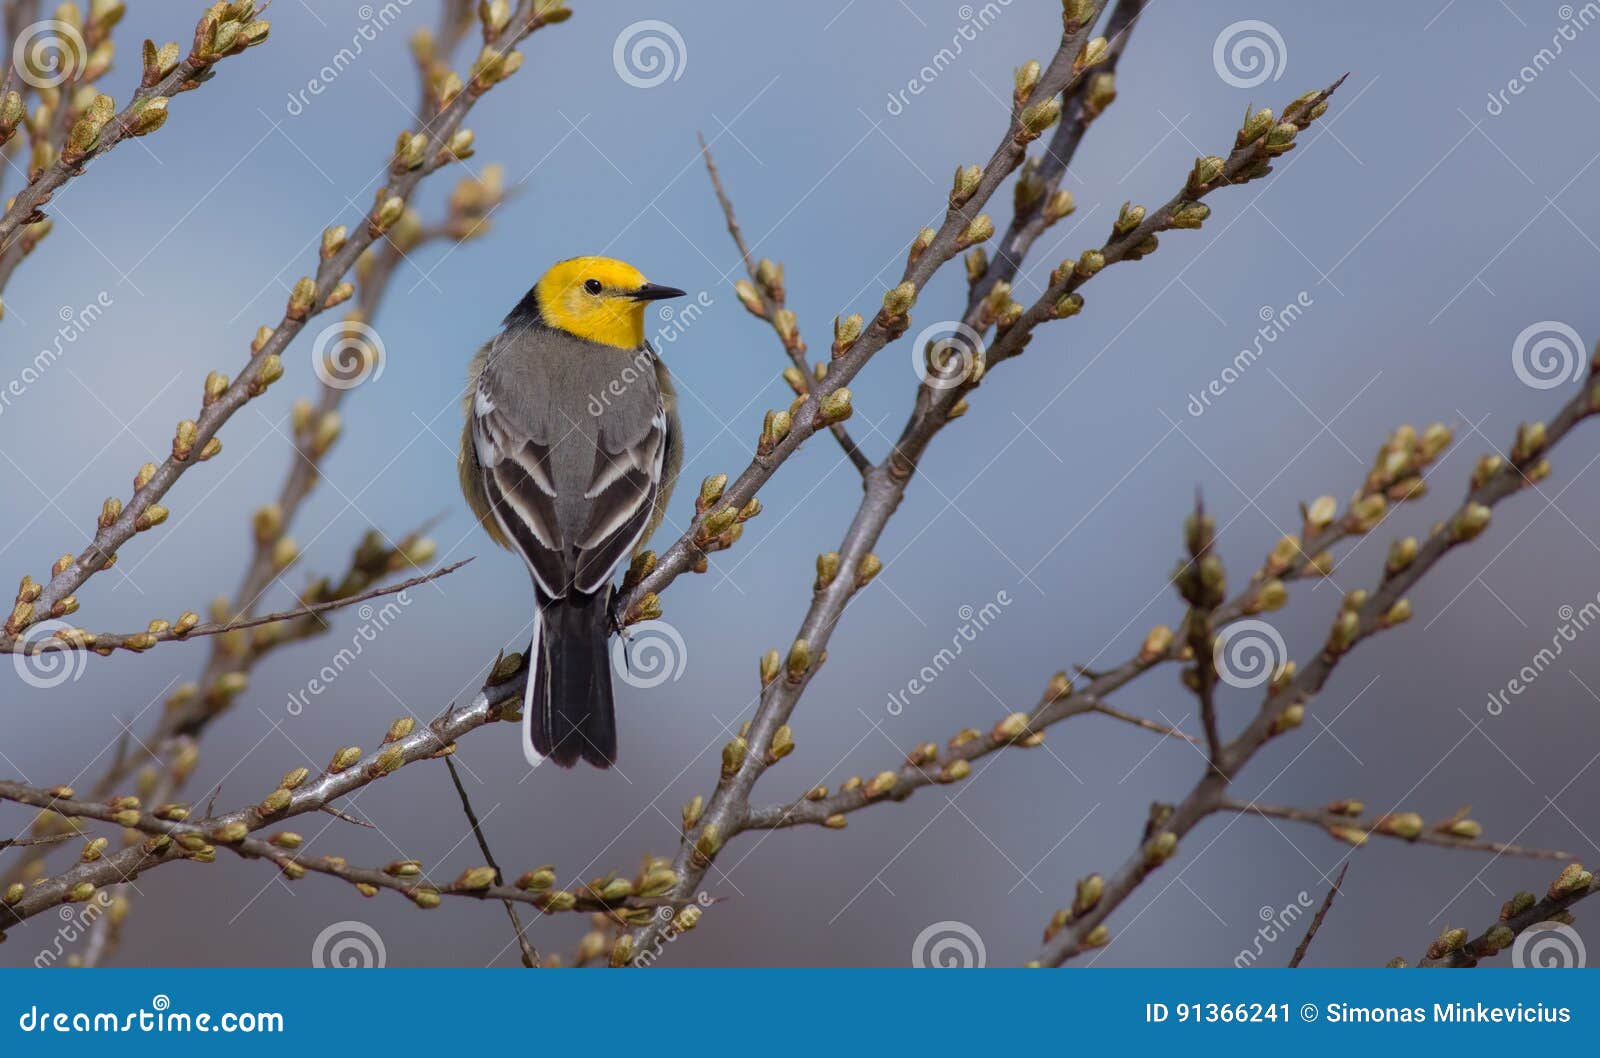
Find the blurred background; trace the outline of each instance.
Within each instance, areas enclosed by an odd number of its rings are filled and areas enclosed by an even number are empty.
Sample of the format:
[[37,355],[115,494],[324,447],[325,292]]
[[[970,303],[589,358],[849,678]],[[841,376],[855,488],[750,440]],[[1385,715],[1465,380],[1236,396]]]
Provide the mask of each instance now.
[[[1508,447],[1517,422],[1552,415],[1574,384],[1518,374],[1513,345],[1530,325],[1558,323],[1594,342],[1600,194],[1600,11],[1528,2],[1287,6],[1154,0],[1119,67],[1117,101],[1091,129],[1066,178],[1079,209],[1041,238],[1020,291],[1037,292],[1054,263],[1101,243],[1122,202],[1165,202],[1199,154],[1226,153],[1248,103],[1275,107],[1350,72],[1325,117],[1266,181],[1214,194],[1206,228],[1163,235],[1160,252],[1097,277],[1079,318],[1042,327],[1026,355],[987,376],[966,417],[939,436],[878,550],[886,569],[854,603],[793,723],[799,748],[761,782],[758,805],[896,765],[909,747],[1032,705],[1057,668],[1118,663],[1183,609],[1167,583],[1196,486],[1222,526],[1220,549],[1239,585],[1316,495],[1350,496],[1386,433],[1401,423],[1448,422],[1460,439],[1430,479],[1434,495],[1401,509],[1323,585],[1300,584],[1274,622],[1297,658],[1317,650],[1342,591],[1375,582],[1390,538],[1424,531],[1455,506],[1478,454]],[[755,253],[782,260],[802,331],[820,355],[836,312],[873,312],[919,226],[938,222],[954,166],[986,160],[1003,131],[1014,66],[1045,54],[1061,29],[1055,0],[969,5],[848,0],[775,8],[665,0],[650,4],[576,4],[572,21],[531,38],[522,70],[475,109],[476,168],[498,161],[513,192],[485,238],[408,261],[375,323],[388,351],[384,371],[344,403],[345,433],[295,531],[305,553],[285,584],[341,569],[369,525],[396,536],[438,515],[439,560],[478,560],[422,589],[324,693],[291,710],[292,696],[357,633],[358,616],[339,614],[329,635],[271,656],[205,739],[190,796],[255,802],[292,766],[320,768],[339,745],[373,746],[395,716],[430,717],[473,694],[498,650],[523,648],[531,603],[521,561],[493,547],[466,512],[456,486],[457,397],[469,356],[552,260],[603,251],[703,298],[693,319],[650,321],[683,392],[687,481],[657,542],[664,547],[692,517],[693,481],[746,465],[766,409],[789,403],[777,340],[731,295],[739,264],[697,154],[696,132],[708,137]],[[9,285],[1,377],[52,344],[62,317],[100,299],[104,314],[0,415],[0,559],[15,578],[82,546],[98,510],[193,412],[207,370],[237,371],[257,326],[275,322],[324,225],[357,222],[418,93],[406,38],[437,19],[431,0],[362,6],[278,0],[269,43],[221,66],[213,83],[174,99],[166,128],[99,161],[51,205],[56,229]],[[1275,741],[1242,776],[1235,793],[1309,808],[1343,796],[1441,819],[1468,802],[1490,837],[1598,856],[1600,661],[1582,638],[1495,716],[1488,703],[1598,590],[1599,435],[1586,427],[1557,451],[1548,483],[1499,507],[1487,536],[1445,560],[1414,595],[1416,618],[1345,660],[1297,735]],[[748,835],[727,848],[708,884],[721,903],[663,958],[671,964],[905,965],[925,927],[959,921],[979,935],[990,965],[1023,962],[1080,875],[1115,869],[1137,845],[1149,804],[1186,793],[1203,764],[1191,746],[1089,716],[1053,729],[1043,751],[989,757],[968,782],[851,815],[849,828]],[[615,771],[527,769],[510,725],[473,732],[457,755],[490,841],[509,874],[552,862],[567,885],[677,848],[679,805],[714,786],[719,746],[753,707],[759,654],[794,638],[821,551],[836,549],[861,493],[836,444],[816,438],[774,479],[741,542],[663,598],[686,655],[680,678],[647,689],[618,684],[622,756]],[[389,892],[369,901],[327,877],[286,884],[270,867],[223,854],[213,866],[169,865],[139,878],[117,961],[131,965],[305,965],[320,931],[349,919],[378,931],[390,965],[517,965],[517,951],[500,908],[457,899],[426,915]],[[309,334],[286,355],[287,377],[225,427],[225,451],[170,493],[171,519],[81,592],[85,627],[129,631],[232,591],[250,551],[249,513],[274,494],[291,457],[283,428],[292,398],[313,390]],[[1232,965],[1274,908],[1319,899],[1349,849],[1305,825],[1216,817],[1117,914],[1096,965]],[[1371,965],[1420,952],[1447,924],[1482,930],[1514,889],[1544,890],[1554,864],[1375,841],[1360,850],[1311,963]],[[4,772],[38,785],[88,781],[123,730],[148,731],[172,686],[200,671],[202,644],[92,660],[80,679],[43,691],[5,673]],[[316,816],[303,824],[310,850],[372,865],[414,857],[445,879],[480,861],[443,766],[420,764],[366,789],[348,806],[376,830]],[[904,422],[917,383],[909,337],[883,351],[856,381],[852,432],[877,459]],[[199,5],[132,4],[106,90],[127,98],[141,37],[187,40]],[[672,76],[649,88],[619,74],[613,51],[641,19],[669,23]],[[1174,666],[1134,683],[1113,704],[1199,730]],[[1264,317],[1298,301],[1300,317],[1197,415],[1190,403],[1253,342]],[[1213,60],[1239,21],[1265,19],[1267,76]],[[914,310],[917,327],[958,314],[966,289],[957,264],[937,276]],[[906,686],[986,603],[1000,612],[919,695]],[[58,923],[43,915],[0,948],[0,965],[30,965]],[[541,951],[570,948],[587,923],[571,915],[533,926]],[[1257,694],[1230,690],[1220,704],[1229,730],[1253,715]],[[418,196],[425,217],[437,215],[454,177],[442,172]],[[1287,962],[1292,938],[1267,944],[1261,964]],[[31,814],[4,807],[5,836],[25,829]],[[1010,187],[991,203],[1003,228]]]

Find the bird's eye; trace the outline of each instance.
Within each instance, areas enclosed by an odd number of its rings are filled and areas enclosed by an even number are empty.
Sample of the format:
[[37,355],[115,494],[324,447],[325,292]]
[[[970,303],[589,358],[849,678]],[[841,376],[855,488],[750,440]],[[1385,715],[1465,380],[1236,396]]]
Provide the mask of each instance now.
[[587,292],[592,295],[599,295],[602,290],[602,284],[596,279],[589,279],[584,283],[584,287]]

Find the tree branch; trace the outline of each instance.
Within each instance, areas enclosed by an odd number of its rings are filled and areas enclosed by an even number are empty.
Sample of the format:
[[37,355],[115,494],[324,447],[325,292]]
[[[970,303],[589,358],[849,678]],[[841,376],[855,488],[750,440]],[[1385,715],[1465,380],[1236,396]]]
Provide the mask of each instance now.
[[[1320,692],[1338,662],[1363,640],[1410,617],[1410,605],[1403,595],[1452,550],[1475,538],[1487,528],[1492,508],[1507,497],[1542,480],[1550,472],[1546,454],[1600,406],[1600,389],[1592,363],[1589,384],[1567,402],[1550,423],[1522,426],[1510,460],[1487,456],[1476,468],[1466,497],[1453,516],[1437,526],[1423,543],[1391,553],[1378,588],[1351,593],[1335,622],[1326,645],[1303,669],[1281,668],[1255,718],[1227,747],[1219,764],[1212,766],[1171,814],[1157,850],[1149,843],[1127,860],[1113,877],[1105,881],[1095,904],[1076,916],[1041,952],[1036,962],[1053,966],[1111,939],[1103,921],[1157,868],[1175,853],[1178,841],[1201,821],[1222,808],[1227,785],[1270,738],[1299,726],[1306,702]],[[1306,520],[1329,532],[1333,511],[1318,512],[1313,504]],[[1371,509],[1356,518],[1358,527],[1374,520]]]
[[1347,801],[1338,803],[1339,810],[1314,810],[1221,798],[1216,810],[1286,820],[1320,827],[1336,840],[1358,847],[1375,835],[1417,844],[1537,859],[1571,860],[1573,853],[1476,838],[1481,829],[1476,821],[1459,816],[1444,820],[1431,829],[1425,829],[1426,823],[1416,813],[1394,812],[1375,817],[1361,817],[1361,802]]
[[[734,284],[741,301],[749,312],[772,326],[792,364],[792,371],[785,371],[785,377],[800,398],[808,394],[811,369],[806,359],[806,344],[800,335],[794,313],[786,308],[786,294],[782,266],[763,258],[759,264],[754,260],[740,228],[732,203],[724,188],[712,155],[702,134],[698,139],[713,190],[724,215],[728,231],[738,249],[749,281]],[[872,464],[842,424],[834,423],[829,428],[858,472],[865,474]]]
[[162,524],[168,512],[158,502],[187,470],[208,458],[206,446],[229,418],[283,374],[281,355],[309,320],[339,301],[348,291],[335,289],[361,253],[402,217],[406,201],[424,177],[453,161],[460,145],[452,146],[456,132],[478,98],[515,68],[509,59],[516,44],[543,25],[565,20],[567,8],[524,0],[505,26],[490,39],[468,82],[396,156],[389,167],[390,185],[380,190],[375,205],[355,232],[326,240],[315,279],[303,277],[296,285],[282,319],[253,345],[252,357],[238,377],[214,393],[209,388],[199,417],[181,424],[172,454],[156,468],[140,470],[130,501],[103,510],[98,531],[83,551],[58,569],[23,611],[14,611],[4,639],[13,639],[34,621],[52,614],[94,574],[110,566],[120,548],[137,534]]
[[[88,651],[105,656],[118,649],[140,653],[159,643],[189,640],[245,630],[322,614],[374,599],[399,593],[450,574],[474,560],[470,557],[395,584],[377,587],[358,594],[300,606],[252,618],[194,624],[185,628],[183,619],[174,627],[160,621],[151,624],[165,626],[138,633],[92,633],[79,629],[59,630],[49,639],[13,642],[0,652],[27,655],[66,651]],[[184,618],[198,618],[190,611]]]
[[1335,898],[1338,894],[1349,868],[1350,863],[1346,862],[1326,894],[1318,910],[1311,920],[1305,935],[1295,950],[1288,964],[1288,968],[1298,968],[1302,962],[1333,904]]
[[[471,805],[469,797],[454,763],[452,755],[444,757],[448,772],[472,831],[487,864],[493,871],[494,884],[498,886],[504,883],[503,874],[490,849],[478,818]],[[512,900],[503,898],[502,902],[513,926],[515,936],[526,968],[539,968],[539,953],[528,939],[520,917]]]

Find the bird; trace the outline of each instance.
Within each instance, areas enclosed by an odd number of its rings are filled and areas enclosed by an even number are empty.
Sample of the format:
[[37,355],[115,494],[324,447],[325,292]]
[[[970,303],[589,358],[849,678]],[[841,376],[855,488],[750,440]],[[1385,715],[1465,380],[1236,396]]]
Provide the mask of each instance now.
[[662,519],[683,461],[676,391],[666,366],[644,336],[644,313],[649,302],[683,296],[686,291],[649,282],[635,266],[604,256],[578,256],[552,264],[503,320],[502,329],[471,358],[462,402],[464,423],[457,466],[466,503],[494,542],[522,556],[532,581],[535,606],[522,717],[523,752],[531,768],[547,759],[570,769],[580,758],[601,769],[617,762],[617,736],[607,641],[620,623],[612,612],[616,570],[640,552]]

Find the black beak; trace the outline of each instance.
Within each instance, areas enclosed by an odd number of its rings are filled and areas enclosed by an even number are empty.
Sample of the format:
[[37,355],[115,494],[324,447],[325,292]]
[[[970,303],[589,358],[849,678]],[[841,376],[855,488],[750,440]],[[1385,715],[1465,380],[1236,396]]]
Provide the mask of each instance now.
[[633,300],[640,301],[650,301],[674,298],[685,296],[686,292],[680,289],[651,283],[646,283],[630,295]]

